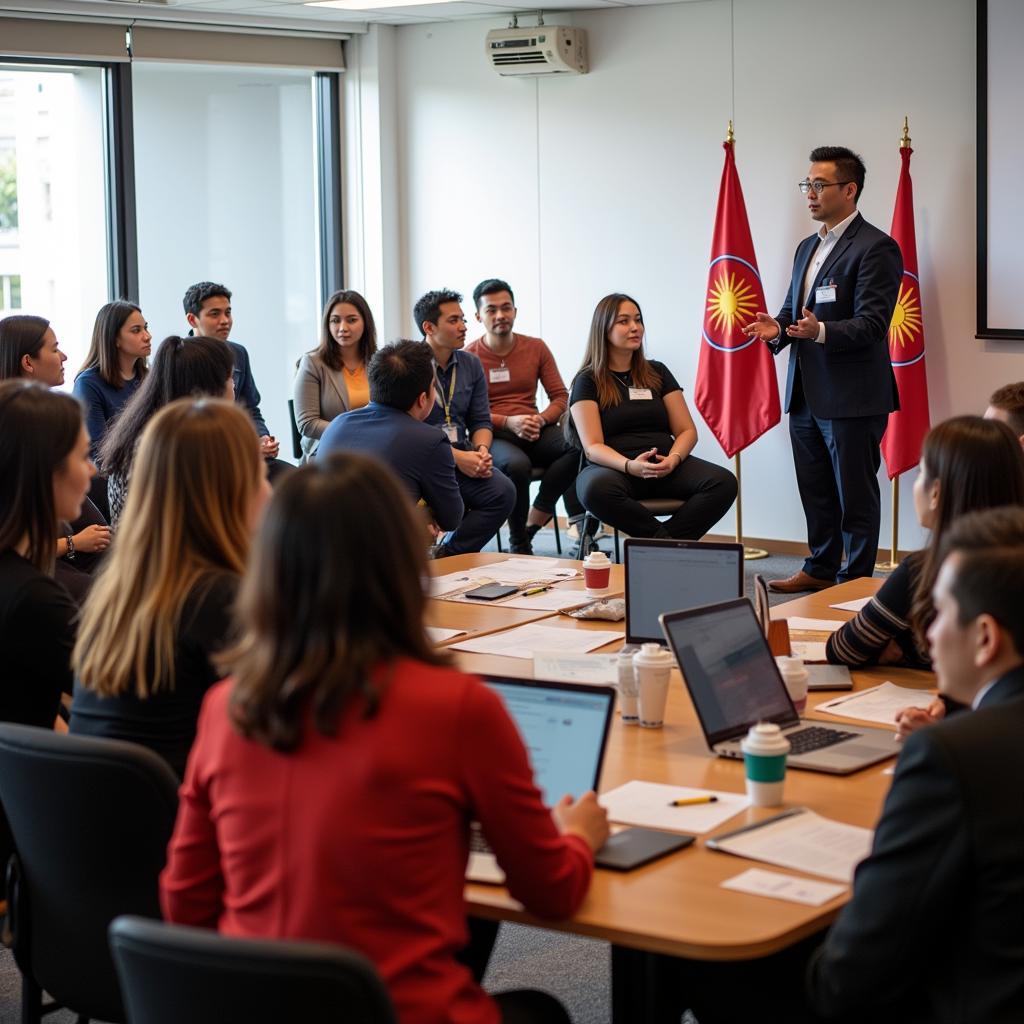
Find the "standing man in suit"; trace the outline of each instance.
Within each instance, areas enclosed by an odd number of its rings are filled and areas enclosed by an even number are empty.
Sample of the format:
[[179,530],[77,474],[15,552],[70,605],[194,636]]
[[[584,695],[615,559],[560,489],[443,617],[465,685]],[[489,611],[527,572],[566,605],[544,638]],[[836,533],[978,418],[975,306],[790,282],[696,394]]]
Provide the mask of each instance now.
[[[903,269],[901,253],[894,239],[865,221],[856,208],[864,187],[865,167],[860,157],[845,147],[820,147],[811,152],[808,176],[799,186],[812,218],[822,226],[797,246],[790,289],[777,318],[760,311],[744,331],[765,341],[776,355],[789,345],[790,353],[785,399],[799,491],[806,518],[810,556],[794,576],[769,582],[771,589],[787,593],[823,589],[838,581],[873,575],[880,526],[879,447],[890,413],[899,408],[896,380],[892,370],[887,339]],[[845,547],[848,561],[841,569]]]

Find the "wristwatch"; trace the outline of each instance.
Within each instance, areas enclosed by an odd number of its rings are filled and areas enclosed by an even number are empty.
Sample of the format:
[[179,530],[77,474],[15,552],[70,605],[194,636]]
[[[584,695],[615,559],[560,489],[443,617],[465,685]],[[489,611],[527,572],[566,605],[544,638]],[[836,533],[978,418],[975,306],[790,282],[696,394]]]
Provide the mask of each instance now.
[[76,553],[73,540],[73,535],[69,533],[66,537],[67,550],[64,556],[70,561],[74,561]]

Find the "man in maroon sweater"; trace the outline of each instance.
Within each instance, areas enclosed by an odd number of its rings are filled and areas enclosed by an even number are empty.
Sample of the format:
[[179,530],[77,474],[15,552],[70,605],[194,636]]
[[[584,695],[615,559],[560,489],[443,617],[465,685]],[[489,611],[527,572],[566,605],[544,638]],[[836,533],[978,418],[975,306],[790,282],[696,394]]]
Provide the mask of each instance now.
[[[509,518],[511,552],[518,554],[532,554],[532,540],[537,531],[553,518],[558,497],[563,496],[570,521],[583,519],[583,509],[576,495],[575,481],[579,465],[579,452],[566,445],[558,421],[567,408],[567,391],[553,356],[542,339],[513,333],[517,312],[511,287],[501,279],[486,279],[473,290],[477,319],[484,327],[485,333],[466,348],[480,359],[486,376],[494,435],[491,453],[495,464],[516,484],[516,503]],[[533,468],[545,469],[536,500],[530,507],[529,490]],[[540,411],[537,402],[538,383],[543,385],[549,403]]]

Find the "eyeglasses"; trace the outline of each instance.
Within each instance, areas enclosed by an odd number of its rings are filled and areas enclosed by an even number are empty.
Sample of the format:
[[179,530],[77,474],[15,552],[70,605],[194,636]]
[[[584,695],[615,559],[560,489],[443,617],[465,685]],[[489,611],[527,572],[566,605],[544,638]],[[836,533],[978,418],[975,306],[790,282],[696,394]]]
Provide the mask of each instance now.
[[798,187],[802,195],[807,195],[812,189],[819,196],[826,187],[846,185],[852,181],[827,182],[817,181],[810,181],[806,179],[798,183]]

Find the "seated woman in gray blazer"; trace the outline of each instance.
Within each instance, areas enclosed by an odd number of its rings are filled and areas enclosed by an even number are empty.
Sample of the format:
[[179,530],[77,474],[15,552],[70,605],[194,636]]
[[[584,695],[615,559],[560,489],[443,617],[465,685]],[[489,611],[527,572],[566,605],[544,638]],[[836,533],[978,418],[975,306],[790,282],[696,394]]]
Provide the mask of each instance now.
[[305,354],[299,362],[294,385],[294,410],[297,427],[302,437],[303,463],[314,456],[321,436],[335,416],[369,404],[369,390],[366,368],[377,347],[375,323],[367,302],[357,291],[339,290],[330,296],[325,305],[322,317],[319,348]]

